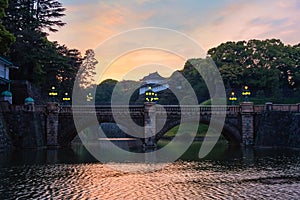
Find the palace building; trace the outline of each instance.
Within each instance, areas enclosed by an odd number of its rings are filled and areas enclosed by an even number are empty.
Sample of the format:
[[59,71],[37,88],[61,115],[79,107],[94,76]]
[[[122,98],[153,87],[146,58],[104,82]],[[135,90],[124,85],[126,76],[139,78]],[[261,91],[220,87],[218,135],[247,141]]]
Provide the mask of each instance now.
[[155,73],[151,73],[147,76],[146,76],[142,79],[140,79],[140,81],[142,84],[142,85],[139,90],[139,95],[141,95],[145,93],[151,86],[153,92],[154,91],[156,93],[165,90],[169,88],[169,86],[167,82],[167,79],[159,75],[158,72],[153,72]]

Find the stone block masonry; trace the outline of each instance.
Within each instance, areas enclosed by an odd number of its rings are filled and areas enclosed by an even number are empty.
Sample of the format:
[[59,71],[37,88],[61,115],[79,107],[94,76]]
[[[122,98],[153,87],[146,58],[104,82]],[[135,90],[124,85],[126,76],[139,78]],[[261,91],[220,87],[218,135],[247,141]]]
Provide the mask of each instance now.
[[266,111],[260,115],[256,116],[257,131],[255,145],[262,147],[279,147],[296,148],[300,148],[300,114],[296,112],[271,111]]
[[3,117],[6,124],[6,129],[9,136],[13,145],[14,146],[20,148],[32,148],[43,147],[45,144],[45,121],[46,117],[43,112],[6,112],[8,113],[3,113]]
[[243,102],[241,105],[241,116],[242,140],[242,144],[247,145],[253,145],[254,141],[254,114],[253,116],[254,110],[253,103],[251,102]]
[[0,115],[0,152],[5,151],[11,148],[12,146],[7,130],[6,124],[3,116],[1,112]]

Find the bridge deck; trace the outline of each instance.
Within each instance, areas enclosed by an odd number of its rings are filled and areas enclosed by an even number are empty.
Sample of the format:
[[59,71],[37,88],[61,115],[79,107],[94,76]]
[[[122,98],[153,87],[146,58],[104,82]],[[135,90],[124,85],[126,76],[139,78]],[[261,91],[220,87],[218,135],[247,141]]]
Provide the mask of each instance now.
[[[203,113],[220,112],[224,112],[232,114],[236,113],[236,114],[241,112],[241,107],[238,105],[231,106],[233,105],[204,106],[202,105],[184,105],[180,106],[176,105],[156,105],[156,113],[163,113],[167,112],[168,113],[172,112],[191,113],[198,112]],[[129,105],[131,106],[118,105],[110,106],[106,105],[96,106],[83,105],[81,106],[59,106],[59,112],[62,113],[103,113],[103,114],[112,112],[117,113],[129,113],[127,112],[133,113],[144,112],[144,105]],[[296,112],[300,112],[300,104],[272,104],[272,111],[281,111]],[[19,111],[26,110],[26,106],[15,106],[11,105],[8,109],[0,109],[0,112]],[[253,113],[261,113],[267,110],[271,110],[265,105],[253,105]],[[46,112],[47,108],[43,105],[35,105],[35,111]]]

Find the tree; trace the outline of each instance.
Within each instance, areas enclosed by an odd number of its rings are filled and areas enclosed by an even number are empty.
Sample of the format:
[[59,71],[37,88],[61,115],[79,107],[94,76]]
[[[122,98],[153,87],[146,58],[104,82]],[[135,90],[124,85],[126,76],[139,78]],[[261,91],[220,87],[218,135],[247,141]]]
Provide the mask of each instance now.
[[100,83],[97,87],[95,100],[96,104],[101,105],[101,104],[105,104],[107,105],[111,103],[111,99],[113,91],[115,87],[118,82],[118,81],[110,79],[107,79]]
[[94,81],[94,77],[96,73],[95,70],[95,66],[96,66],[98,62],[95,57],[95,53],[94,50],[90,49],[88,49],[85,54],[82,64],[78,72],[79,84],[80,87],[83,88],[87,88],[91,87]]
[[35,19],[39,25],[40,30],[41,29],[47,29],[52,32],[55,32],[59,31],[54,27],[61,27],[65,25],[66,24],[59,19],[64,16],[64,12],[66,9],[62,7],[61,3],[55,0],[37,0],[32,2],[34,2],[34,8],[33,8],[35,15]]
[[49,49],[48,56],[53,55],[49,58],[51,58],[52,62],[47,64],[47,67],[43,70],[45,70],[46,76],[41,76],[45,79],[43,87],[48,89],[52,85],[57,85],[61,93],[69,92],[69,94],[72,90],[78,70],[81,65],[82,61],[81,54],[78,50],[74,49],[69,49],[64,45],[59,45],[57,42],[49,43],[53,46]]
[[55,74],[55,78],[61,87],[70,88],[72,87],[78,71],[82,63],[82,59],[81,54],[77,49],[70,49],[64,45],[61,45],[56,42],[51,42],[54,46],[55,51],[54,53],[56,56],[56,58],[53,58],[55,62],[54,65]]
[[66,24],[59,19],[64,16],[65,9],[59,1],[53,0],[11,0],[7,9],[6,12],[7,17],[5,19],[5,24],[12,30],[22,32],[26,30],[32,30],[46,33],[43,31],[48,30],[54,32],[59,31],[55,28]]
[[222,76],[223,81],[226,88],[237,88],[242,87],[241,83],[242,84],[241,80],[243,76],[243,68],[240,66],[236,64],[229,65],[231,64],[230,63],[226,64],[225,64],[220,67],[219,70]]
[[9,57],[16,65],[20,66],[20,70],[12,71],[12,79],[21,79],[29,80],[38,85],[43,85],[42,81],[46,74],[46,68],[53,68],[54,59],[58,56],[56,53],[55,44],[52,44],[47,38],[47,33],[43,31],[47,29],[50,31],[57,31],[56,27],[58,27],[65,25],[60,19],[64,14],[65,9],[62,6],[58,1],[48,0],[11,0],[6,12],[6,17],[2,20],[7,29],[16,36],[16,42],[12,45]]
[[274,95],[280,93],[280,91],[284,93],[292,91],[297,86],[293,82],[295,76],[296,76],[299,60],[299,52],[295,46],[284,45],[279,39],[269,39],[265,40],[254,40],[234,42],[227,42],[209,50],[208,54],[215,62],[220,71],[225,83],[227,87],[240,88],[244,84],[249,84],[253,91],[263,91],[268,96]]
[[15,38],[13,34],[8,31],[3,24],[3,23],[2,19],[6,16],[5,11],[5,10],[8,6],[8,0],[0,0],[0,53],[4,55],[7,53],[11,45],[15,42]]

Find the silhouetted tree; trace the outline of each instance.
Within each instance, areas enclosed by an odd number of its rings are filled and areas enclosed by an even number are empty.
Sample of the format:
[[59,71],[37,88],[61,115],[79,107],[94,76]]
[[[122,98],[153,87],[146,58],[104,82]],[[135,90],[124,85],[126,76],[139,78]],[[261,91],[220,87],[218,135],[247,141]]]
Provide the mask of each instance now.
[[95,57],[95,53],[94,50],[90,49],[88,49],[85,54],[83,61],[78,73],[79,82],[79,86],[82,88],[88,88],[92,86],[94,81],[95,81],[94,79],[95,73],[96,75],[95,69],[98,62]]

